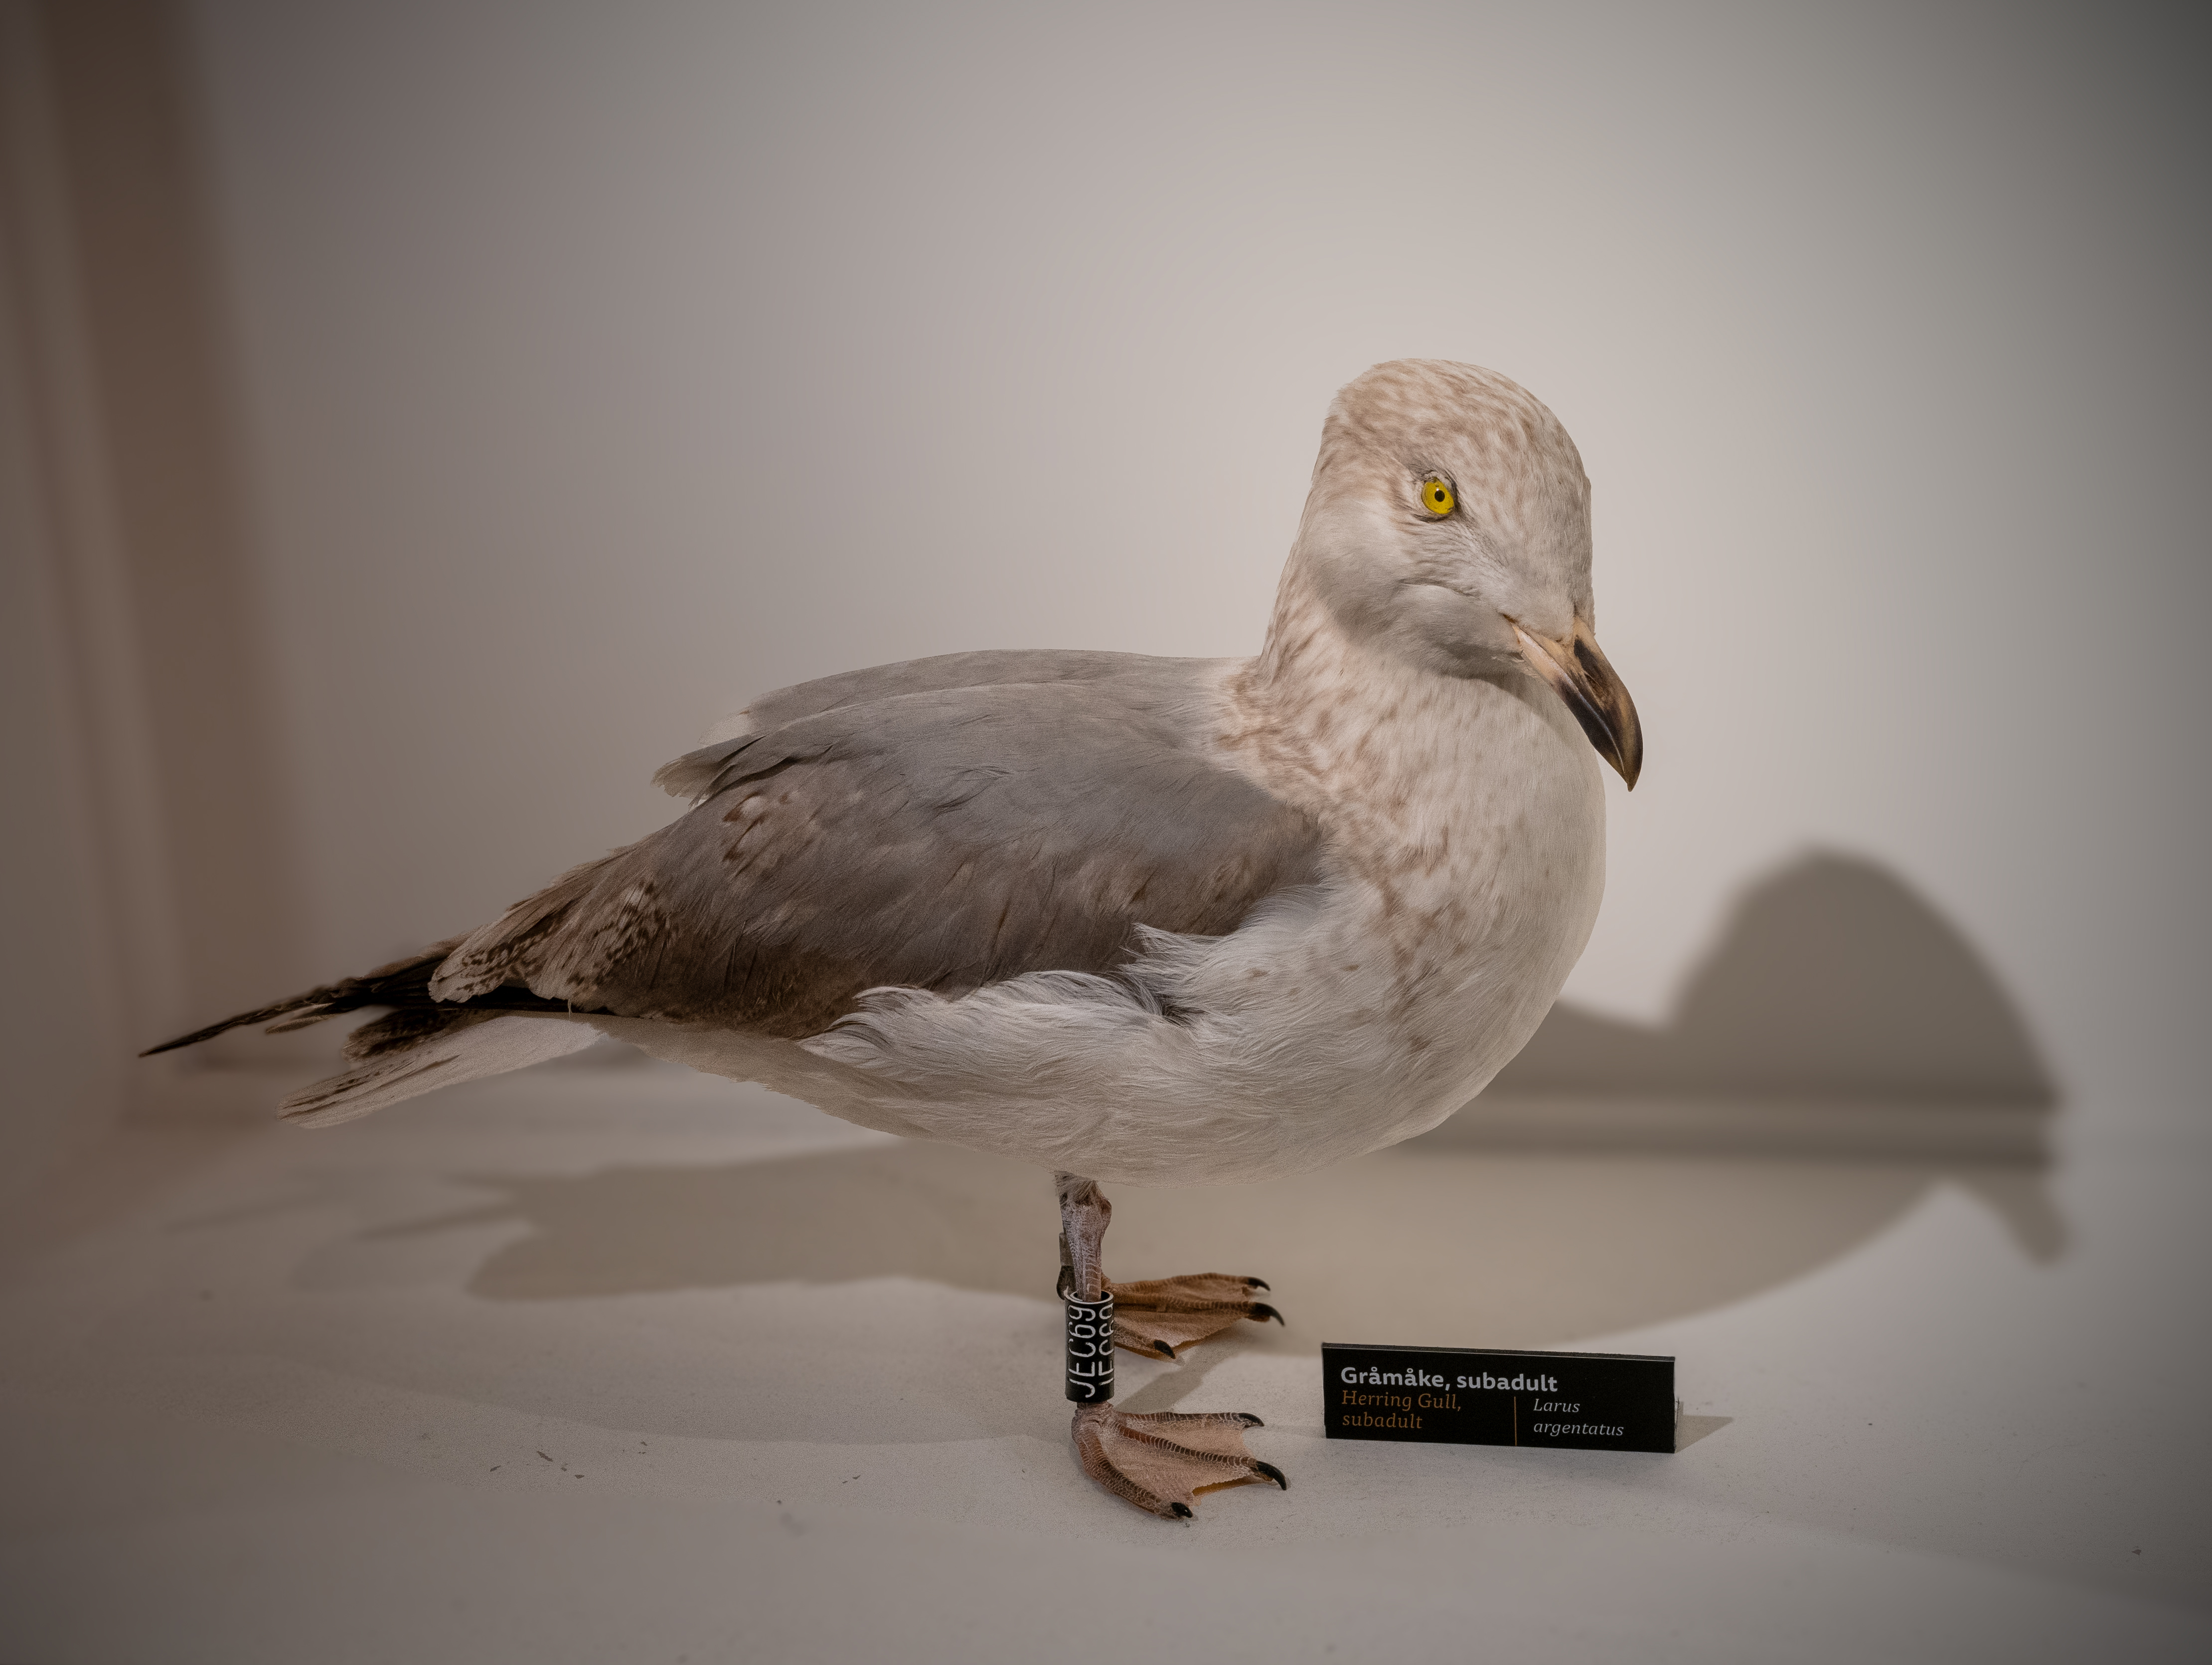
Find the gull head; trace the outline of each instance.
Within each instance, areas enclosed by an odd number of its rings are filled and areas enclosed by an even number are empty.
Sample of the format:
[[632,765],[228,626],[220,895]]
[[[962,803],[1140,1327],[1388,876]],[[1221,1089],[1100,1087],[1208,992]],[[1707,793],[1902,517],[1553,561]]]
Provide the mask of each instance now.
[[1377,365],[1342,389],[1330,407],[1291,568],[1349,637],[1430,673],[1457,678],[1536,677],[1568,706],[1600,754],[1633,787],[1641,766],[1642,735],[1633,702],[1595,640],[1588,481],[1574,442],[1549,409],[1510,380],[1478,366],[1409,359]]

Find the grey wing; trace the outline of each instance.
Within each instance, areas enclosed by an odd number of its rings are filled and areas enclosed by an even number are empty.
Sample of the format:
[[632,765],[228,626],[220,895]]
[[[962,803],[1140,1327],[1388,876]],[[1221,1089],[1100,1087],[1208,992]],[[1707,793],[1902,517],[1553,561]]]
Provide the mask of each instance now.
[[792,1037],[823,1030],[871,987],[903,984],[953,995],[1034,970],[1111,972],[1127,961],[1139,924],[1181,933],[1222,935],[1267,896],[1317,878],[1321,837],[1311,820],[1203,755],[1192,740],[1195,661],[1142,661],[1174,673],[928,690],[848,703],[690,756],[702,801],[656,836],[571,874],[459,945],[430,986],[440,1000],[476,1000],[515,986],[582,1010],[732,1025]]
[[[716,726],[733,738],[768,734],[794,721],[845,708],[912,694],[1008,685],[1105,684],[1118,700],[1150,710],[1185,701],[1200,678],[1221,661],[1175,659],[1083,650],[1033,649],[979,651],[935,656],[848,671],[775,690],[753,699],[731,722],[740,727]],[[653,778],[674,796],[696,796],[719,769],[722,742],[680,757],[660,769]]]

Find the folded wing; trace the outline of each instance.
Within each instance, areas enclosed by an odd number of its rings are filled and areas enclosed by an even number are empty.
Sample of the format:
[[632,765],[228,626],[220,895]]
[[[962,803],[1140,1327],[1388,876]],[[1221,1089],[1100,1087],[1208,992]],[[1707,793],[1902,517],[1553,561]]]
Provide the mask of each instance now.
[[[797,1037],[826,1029],[868,987],[901,984],[954,995],[1034,970],[1112,972],[1127,960],[1139,924],[1183,934],[1224,934],[1268,896],[1316,878],[1320,835],[1310,819],[1207,756],[1202,741],[1205,662],[1068,654],[1066,678],[930,687],[943,660],[886,669],[898,691],[810,684],[755,703],[756,717],[811,708],[767,731],[702,748],[662,774],[700,799],[690,813],[638,844],[574,871],[461,942],[437,968],[426,993],[441,1004],[562,1003],[574,1010],[726,1025]],[[994,663],[965,669],[1022,674],[1032,655],[975,656]]]

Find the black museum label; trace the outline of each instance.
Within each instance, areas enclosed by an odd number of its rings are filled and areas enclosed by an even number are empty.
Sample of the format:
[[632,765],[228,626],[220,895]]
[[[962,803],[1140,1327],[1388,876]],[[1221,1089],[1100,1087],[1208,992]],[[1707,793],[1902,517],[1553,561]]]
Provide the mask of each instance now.
[[1672,1453],[1676,1443],[1672,1357],[1322,1344],[1324,1428],[1328,1438],[1504,1445]]

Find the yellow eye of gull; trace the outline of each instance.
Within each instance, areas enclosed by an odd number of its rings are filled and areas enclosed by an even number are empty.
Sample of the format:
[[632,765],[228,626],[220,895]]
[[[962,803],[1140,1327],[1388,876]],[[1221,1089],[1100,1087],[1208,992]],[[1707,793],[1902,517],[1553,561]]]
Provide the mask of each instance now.
[[1441,477],[1431,476],[1424,480],[1420,491],[1422,504],[1430,513],[1439,517],[1449,515],[1455,507],[1455,497],[1450,485]]

